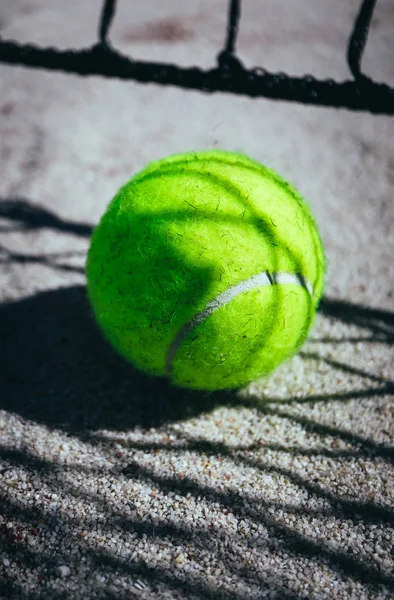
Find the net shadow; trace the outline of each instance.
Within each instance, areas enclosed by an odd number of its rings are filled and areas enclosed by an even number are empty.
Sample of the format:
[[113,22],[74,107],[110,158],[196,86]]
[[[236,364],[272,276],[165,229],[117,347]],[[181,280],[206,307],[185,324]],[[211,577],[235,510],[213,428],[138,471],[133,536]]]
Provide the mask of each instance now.
[[383,83],[377,83],[362,73],[361,63],[375,6],[377,0],[363,0],[352,31],[349,36],[347,61],[354,80],[337,82],[330,79],[318,80],[310,75],[296,77],[281,73],[270,73],[260,66],[252,69],[246,69],[236,53],[236,41],[241,21],[241,0],[229,0],[227,32],[224,47],[219,53],[214,67],[206,71],[196,67],[184,68],[171,64],[135,60],[122,54],[111,45],[109,38],[110,28],[116,14],[117,0],[104,0],[98,30],[98,41],[94,46],[78,50],[63,50],[38,47],[31,44],[22,44],[9,40],[0,40],[0,63],[22,65],[27,67],[59,71],[85,76],[96,75],[148,83],[198,90],[209,93],[220,92],[323,106],[327,106],[390,115],[394,114],[394,89]]

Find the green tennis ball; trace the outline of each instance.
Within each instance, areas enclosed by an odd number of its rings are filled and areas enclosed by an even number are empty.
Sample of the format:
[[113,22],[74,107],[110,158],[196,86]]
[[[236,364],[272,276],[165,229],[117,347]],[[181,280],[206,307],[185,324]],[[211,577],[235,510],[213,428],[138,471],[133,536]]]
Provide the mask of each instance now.
[[118,191],[93,234],[87,261],[88,294],[98,323],[114,348],[137,368],[149,374],[168,377],[176,385],[197,389],[214,390],[239,387],[274,370],[282,361],[296,352],[308,334],[322,293],[325,265],[323,247],[311,212],[297,192],[273,171],[242,155],[214,150],[172,156],[150,164]]

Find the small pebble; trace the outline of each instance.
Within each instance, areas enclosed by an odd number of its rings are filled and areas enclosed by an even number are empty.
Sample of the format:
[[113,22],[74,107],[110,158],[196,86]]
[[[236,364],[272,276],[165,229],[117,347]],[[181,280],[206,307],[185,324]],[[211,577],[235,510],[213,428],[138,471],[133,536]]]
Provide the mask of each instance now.
[[71,570],[68,566],[62,565],[63,566],[59,566],[58,569],[59,574],[62,578],[66,578],[71,574]]

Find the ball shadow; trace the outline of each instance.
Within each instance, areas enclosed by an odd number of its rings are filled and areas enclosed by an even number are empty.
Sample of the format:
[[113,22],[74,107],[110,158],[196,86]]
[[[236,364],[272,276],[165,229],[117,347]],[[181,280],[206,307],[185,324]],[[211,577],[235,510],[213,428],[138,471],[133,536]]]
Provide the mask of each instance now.
[[23,417],[82,436],[84,431],[103,428],[122,430],[138,426],[152,427],[176,420],[182,420],[212,409],[216,405],[236,398],[233,392],[205,393],[173,387],[164,379],[148,377],[134,369],[119,356],[103,338],[92,316],[84,285],[41,292],[35,296],[2,305],[0,309],[0,329],[2,333],[2,342],[0,350],[2,398],[0,402],[1,409],[17,413]]

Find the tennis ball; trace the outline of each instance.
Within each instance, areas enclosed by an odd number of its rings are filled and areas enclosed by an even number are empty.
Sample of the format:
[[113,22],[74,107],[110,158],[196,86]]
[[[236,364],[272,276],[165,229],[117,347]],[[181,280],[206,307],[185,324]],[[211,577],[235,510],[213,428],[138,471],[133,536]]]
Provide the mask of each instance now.
[[308,334],[322,293],[325,264],[323,247],[311,212],[297,192],[273,171],[240,154],[213,150],[172,156],[150,164],[118,191],[93,234],[87,260],[88,293],[96,319],[105,336],[117,351],[139,369],[149,374],[168,377],[175,385],[197,389],[214,390],[239,387],[274,370],[282,361],[296,352]]

